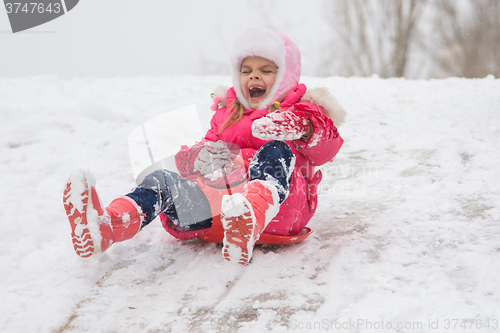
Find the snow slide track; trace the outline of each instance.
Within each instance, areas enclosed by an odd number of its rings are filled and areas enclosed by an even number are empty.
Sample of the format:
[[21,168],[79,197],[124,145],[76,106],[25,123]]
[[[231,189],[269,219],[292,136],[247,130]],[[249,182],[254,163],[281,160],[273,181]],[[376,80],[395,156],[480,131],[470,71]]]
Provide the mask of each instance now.
[[120,269],[125,268],[132,264],[136,262],[136,260],[126,260],[128,261],[117,262],[112,268],[106,272],[104,276],[94,284],[94,289],[91,294],[87,296],[78,302],[75,306],[73,312],[67,320],[56,330],[52,332],[57,333],[61,333],[68,332],[72,330],[72,322],[79,317],[78,310],[82,308],[83,306],[92,302],[99,294],[99,289],[103,287],[103,282],[109,278],[114,272]]

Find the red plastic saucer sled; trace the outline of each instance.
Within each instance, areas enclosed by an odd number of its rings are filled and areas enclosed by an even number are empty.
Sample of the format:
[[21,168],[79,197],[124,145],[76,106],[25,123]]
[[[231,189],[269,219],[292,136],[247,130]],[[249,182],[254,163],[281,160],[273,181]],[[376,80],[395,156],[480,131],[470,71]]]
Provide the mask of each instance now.
[[[184,240],[197,238],[203,241],[213,243],[223,243],[224,231],[221,221],[221,204],[223,195],[237,193],[241,193],[248,180],[241,183],[234,187],[221,189],[215,188],[206,184],[201,174],[197,180],[197,184],[207,197],[212,211],[212,224],[210,228],[185,232],[176,232],[174,224],[165,214],[161,213],[160,218],[163,225],[166,230],[175,237]],[[314,232],[310,227],[304,227],[298,235],[290,236],[283,236],[275,235],[263,232],[256,244],[261,244],[280,245],[297,243],[304,240]],[[233,161],[245,166],[248,170],[249,162],[245,161],[240,157],[235,157]]]

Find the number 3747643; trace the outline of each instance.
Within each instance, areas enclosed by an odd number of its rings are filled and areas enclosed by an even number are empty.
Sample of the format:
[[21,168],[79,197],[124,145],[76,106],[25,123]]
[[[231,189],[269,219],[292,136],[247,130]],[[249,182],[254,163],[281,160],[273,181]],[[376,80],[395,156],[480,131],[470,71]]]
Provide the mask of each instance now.
[[477,319],[445,319],[444,322],[444,329],[465,329],[463,330],[469,329],[474,331],[483,329],[490,330],[492,329],[495,330],[499,328],[498,321],[497,319],[489,319],[485,320]]
[[22,3],[10,3],[6,2],[5,5],[8,14],[15,13],[23,14],[21,13],[30,14],[34,14],[39,13],[41,14],[46,12],[53,13],[57,14],[61,12],[62,8],[61,7],[61,3],[57,2],[45,4],[43,3],[26,3],[28,2]]

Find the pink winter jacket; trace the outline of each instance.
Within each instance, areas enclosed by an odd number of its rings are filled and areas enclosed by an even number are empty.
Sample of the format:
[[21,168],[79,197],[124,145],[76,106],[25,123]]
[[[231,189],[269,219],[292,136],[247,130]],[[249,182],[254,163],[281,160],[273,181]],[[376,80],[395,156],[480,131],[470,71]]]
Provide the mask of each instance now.
[[[315,167],[333,160],[342,145],[343,141],[331,119],[325,116],[324,109],[313,101],[303,98],[306,92],[305,84],[298,84],[286,97],[280,105],[285,110],[289,109],[303,111],[315,129],[307,141],[302,140],[286,141],[296,157],[296,163],[291,179],[289,196],[281,205],[279,213],[269,224],[264,232],[277,235],[297,235],[311,219],[316,210],[317,200],[317,187],[322,177],[320,170],[315,173]],[[250,161],[258,149],[267,142],[253,136],[251,128],[253,121],[265,116],[269,110],[253,110],[245,109],[243,118],[219,133],[220,126],[230,117],[230,111],[226,112],[227,107],[217,109],[211,121],[211,129],[207,132],[203,141],[221,141],[238,145],[241,149],[243,159]],[[200,146],[194,146],[190,148],[185,147],[177,154],[176,159],[178,169],[182,177],[193,180],[197,179],[192,170]],[[231,105],[236,98],[234,88],[229,88],[224,105]]]

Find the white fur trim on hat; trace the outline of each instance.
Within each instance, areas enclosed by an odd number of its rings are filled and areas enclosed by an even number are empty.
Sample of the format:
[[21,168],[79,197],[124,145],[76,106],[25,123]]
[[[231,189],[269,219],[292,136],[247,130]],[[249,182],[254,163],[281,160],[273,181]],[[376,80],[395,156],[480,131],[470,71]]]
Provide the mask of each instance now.
[[274,84],[268,96],[258,105],[258,109],[264,109],[271,103],[279,88],[284,76],[286,68],[286,54],[285,43],[277,34],[270,30],[261,28],[254,28],[246,31],[237,41],[233,49],[231,57],[232,75],[234,88],[238,99],[246,109],[250,109],[249,103],[244,97],[241,89],[240,80],[240,75],[241,65],[244,59],[251,56],[258,56],[273,61],[278,68]]

